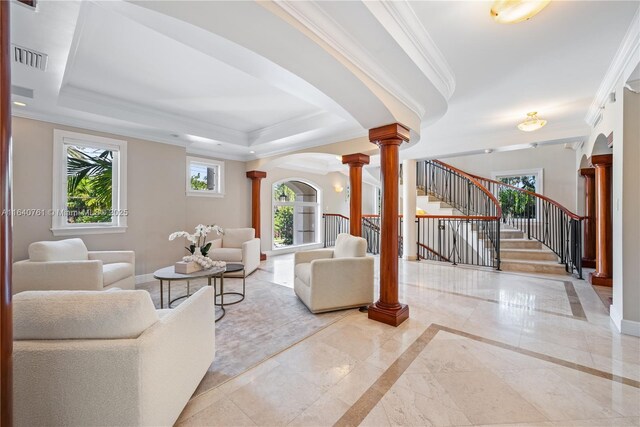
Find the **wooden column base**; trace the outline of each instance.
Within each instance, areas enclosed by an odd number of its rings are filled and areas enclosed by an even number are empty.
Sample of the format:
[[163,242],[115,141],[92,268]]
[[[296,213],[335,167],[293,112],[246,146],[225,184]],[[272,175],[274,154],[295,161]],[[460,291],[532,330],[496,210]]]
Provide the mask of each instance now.
[[596,260],[594,259],[590,259],[582,257],[582,267],[591,268],[596,268]]
[[267,259],[267,255],[264,253],[260,253],[260,260],[263,261]]
[[612,287],[612,277],[608,276],[601,276],[596,272],[590,274],[589,278],[592,285],[601,286]]
[[399,304],[390,307],[379,301],[368,307],[368,318],[383,323],[396,327],[409,318],[409,306],[405,304]]

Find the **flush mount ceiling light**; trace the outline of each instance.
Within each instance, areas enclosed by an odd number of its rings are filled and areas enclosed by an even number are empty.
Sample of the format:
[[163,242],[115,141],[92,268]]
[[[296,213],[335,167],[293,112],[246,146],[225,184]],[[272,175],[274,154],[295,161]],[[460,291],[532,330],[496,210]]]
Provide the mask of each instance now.
[[490,12],[495,21],[499,23],[518,23],[530,19],[544,9],[550,2],[550,0],[497,0],[494,1]]
[[251,154],[255,154],[255,151],[252,150],[248,152]]
[[521,123],[517,126],[521,131],[530,132],[537,130],[541,128],[546,125],[547,121],[541,119],[537,116],[537,112],[529,112],[525,121]]

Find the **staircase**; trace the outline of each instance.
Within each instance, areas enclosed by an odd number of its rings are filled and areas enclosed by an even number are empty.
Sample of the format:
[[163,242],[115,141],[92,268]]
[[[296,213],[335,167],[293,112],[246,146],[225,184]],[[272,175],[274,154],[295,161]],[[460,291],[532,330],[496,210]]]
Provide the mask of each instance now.
[[514,228],[501,229],[500,241],[501,269],[507,271],[564,275],[568,274],[565,269],[564,264],[559,263],[558,257],[554,252],[543,246],[540,241],[527,239],[523,232]]
[[426,215],[438,215],[442,216],[463,215],[460,211],[454,208],[449,204],[443,201],[435,195],[418,195],[417,197],[416,206],[418,210],[425,212]]

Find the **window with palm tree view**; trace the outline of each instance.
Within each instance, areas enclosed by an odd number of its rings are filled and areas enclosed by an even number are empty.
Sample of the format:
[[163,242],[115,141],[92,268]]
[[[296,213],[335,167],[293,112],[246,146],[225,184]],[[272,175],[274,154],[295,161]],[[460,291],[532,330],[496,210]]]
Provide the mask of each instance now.
[[317,239],[316,229],[319,219],[318,190],[313,186],[307,183],[294,180],[273,184],[273,249],[294,246],[316,243]]
[[75,233],[104,232],[123,232],[126,227],[126,161],[126,141],[117,140],[65,131],[54,130],[54,192],[52,216],[52,229],[55,235],[69,234],[73,229]]
[[66,146],[67,156],[67,223],[112,223],[113,191],[113,181],[112,177],[113,167],[113,151],[99,148],[85,147],[77,145]]

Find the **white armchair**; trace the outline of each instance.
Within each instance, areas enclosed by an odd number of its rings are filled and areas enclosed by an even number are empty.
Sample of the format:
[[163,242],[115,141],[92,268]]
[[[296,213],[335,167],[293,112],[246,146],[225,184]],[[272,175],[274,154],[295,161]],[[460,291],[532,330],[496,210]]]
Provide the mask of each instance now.
[[215,354],[215,334],[213,288],[205,286],[173,310],[156,310],[147,291],[47,291],[23,292],[13,298],[14,330],[14,414],[16,426],[54,425],[75,426],[109,425],[116,426],[169,426],[174,424],[213,361]]
[[249,275],[259,267],[260,261],[260,239],[255,237],[255,230],[252,228],[238,228],[234,229],[225,229],[224,234],[221,239],[214,240],[208,254],[211,259],[231,263],[242,263],[245,268],[245,275]]
[[366,256],[366,239],[345,234],[338,234],[334,249],[322,249],[295,253],[294,260],[294,290],[296,294],[312,313],[316,313],[370,305],[374,299],[374,258]]
[[131,251],[88,251],[83,241],[78,238],[64,240],[36,242],[29,246],[29,260],[16,262],[13,266],[13,293],[31,290],[104,290],[112,288],[129,289],[135,289],[135,253]]

